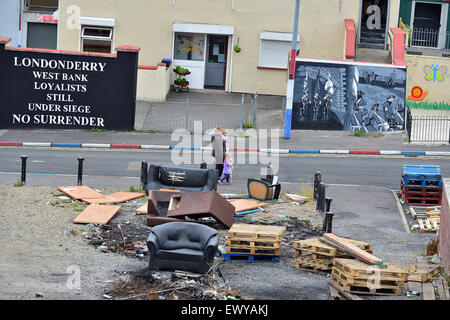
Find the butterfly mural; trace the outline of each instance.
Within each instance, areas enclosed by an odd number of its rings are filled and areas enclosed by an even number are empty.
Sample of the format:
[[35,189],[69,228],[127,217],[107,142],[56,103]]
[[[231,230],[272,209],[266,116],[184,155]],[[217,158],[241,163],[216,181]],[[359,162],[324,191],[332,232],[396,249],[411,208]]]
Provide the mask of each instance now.
[[429,65],[425,65],[424,70],[425,74],[425,78],[427,81],[431,81],[436,82],[436,80],[440,82],[444,81],[445,80],[445,76],[447,72],[447,67],[445,66],[436,65],[432,64],[431,66]]

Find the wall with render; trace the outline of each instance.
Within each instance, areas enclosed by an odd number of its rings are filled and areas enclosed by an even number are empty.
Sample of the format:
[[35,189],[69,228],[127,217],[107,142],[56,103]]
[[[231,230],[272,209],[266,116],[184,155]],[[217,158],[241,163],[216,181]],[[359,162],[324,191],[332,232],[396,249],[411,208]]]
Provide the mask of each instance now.
[[450,92],[448,89],[450,86],[450,58],[429,56],[405,55],[405,60],[408,67],[407,96],[407,105],[412,108],[439,109],[450,110]]

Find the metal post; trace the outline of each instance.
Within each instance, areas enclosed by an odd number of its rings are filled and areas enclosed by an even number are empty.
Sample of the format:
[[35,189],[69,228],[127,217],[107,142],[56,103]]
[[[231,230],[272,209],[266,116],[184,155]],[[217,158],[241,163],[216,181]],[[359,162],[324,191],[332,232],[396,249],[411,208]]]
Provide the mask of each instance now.
[[189,128],[189,98],[187,98],[186,103],[186,108],[185,123],[185,127],[187,131]]
[[141,189],[144,190],[147,184],[148,178],[148,163],[144,161],[142,161],[141,164],[141,175],[140,177]]
[[21,181],[22,185],[25,185],[26,183],[26,166],[27,156],[23,155],[21,157],[22,161],[21,176]]
[[292,45],[291,49],[293,50],[297,50],[297,42],[298,32],[299,16],[300,0],[296,0],[294,16],[293,34],[292,41]]
[[332,199],[330,198],[325,198],[325,213],[323,223],[323,231],[326,232],[328,220],[327,216],[330,211],[330,207]]
[[325,215],[325,220],[324,233],[332,233],[332,222],[334,214],[335,213],[327,212]]
[[258,105],[257,101],[258,93],[256,92],[253,97],[254,98],[252,114],[252,123],[255,124],[256,122],[256,117],[257,113]]
[[321,179],[321,172],[319,171],[318,170],[315,174],[314,179],[314,200],[317,200],[318,196],[318,192],[319,184],[320,184],[322,180]]
[[242,93],[241,104],[240,121],[240,127],[242,131],[243,128],[243,117],[244,111],[245,95],[243,94]]
[[325,199],[326,187],[324,183],[322,181],[319,185],[318,192],[318,197],[316,206],[316,210],[321,212],[325,212]]
[[82,185],[83,167],[83,163],[84,159],[83,157],[79,157],[78,160],[78,178],[77,185],[80,186]]

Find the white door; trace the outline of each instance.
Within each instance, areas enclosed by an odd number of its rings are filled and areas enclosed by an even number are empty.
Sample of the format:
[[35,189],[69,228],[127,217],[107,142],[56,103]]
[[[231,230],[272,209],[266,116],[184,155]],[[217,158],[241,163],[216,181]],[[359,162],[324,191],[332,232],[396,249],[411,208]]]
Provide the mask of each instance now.
[[[180,66],[188,69],[191,73],[185,77],[189,84],[189,89],[203,89],[204,87],[206,40],[206,34],[186,33],[175,32],[174,38],[173,67]],[[172,84],[176,76],[172,71]]]

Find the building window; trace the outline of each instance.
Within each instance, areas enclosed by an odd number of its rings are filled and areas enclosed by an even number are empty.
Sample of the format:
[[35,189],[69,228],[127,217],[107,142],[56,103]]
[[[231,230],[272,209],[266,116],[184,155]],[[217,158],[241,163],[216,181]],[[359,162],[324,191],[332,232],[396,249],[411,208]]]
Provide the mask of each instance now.
[[88,26],[83,26],[81,34],[81,51],[88,52],[112,53],[113,28],[98,27]]
[[260,50],[259,67],[287,69],[289,51],[291,50],[292,34],[285,33],[267,32],[262,32],[261,35],[260,46]]
[[175,33],[174,54],[174,59],[177,60],[203,61],[204,59],[205,34],[178,33]]

